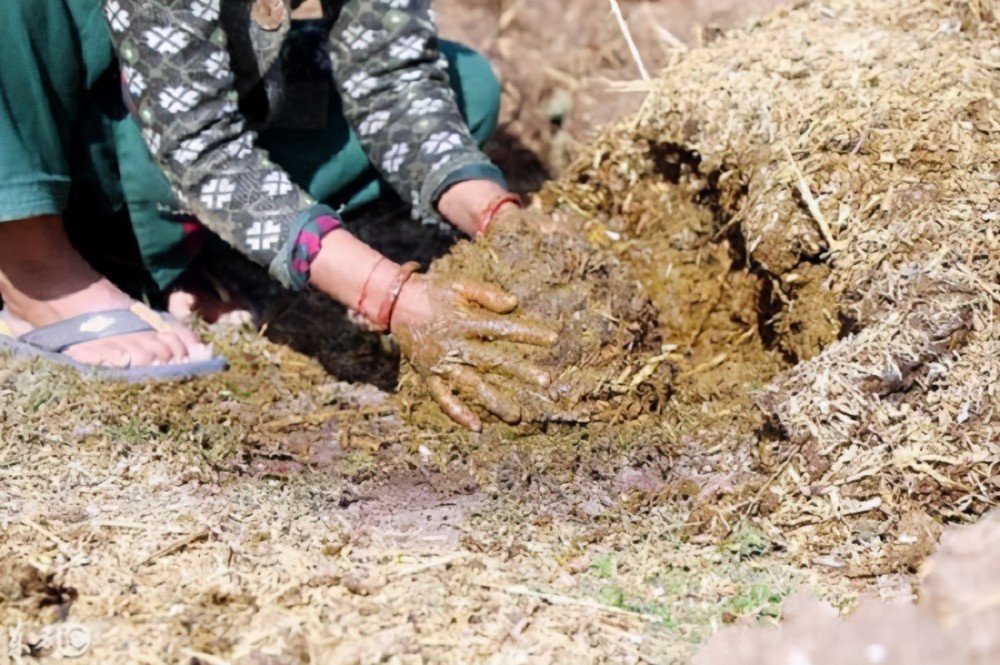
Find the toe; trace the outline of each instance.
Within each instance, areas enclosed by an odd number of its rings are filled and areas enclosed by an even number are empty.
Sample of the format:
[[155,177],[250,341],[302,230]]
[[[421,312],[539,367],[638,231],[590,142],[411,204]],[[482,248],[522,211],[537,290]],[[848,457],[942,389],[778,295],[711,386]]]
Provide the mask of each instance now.
[[129,351],[117,343],[109,340],[103,340],[80,345],[67,351],[66,355],[81,363],[89,365],[123,369],[130,366],[132,360]]
[[118,343],[129,353],[131,360],[130,367],[145,367],[153,365],[155,362],[162,363],[150,348],[148,344],[144,344],[132,339],[122,338]]
[[157,362],[161,364],[168,364],[175,361],[174,351],[168,343],[163,339],[164,335],[162,332],[155,335],[145,336],[137,341],[153,356],[152,362]]
[[177,334],[170,332],[168,333],[159,333],[159,341],[166,345],[170,351],[170,357],[169,362],[183,362],[187,360],[190,354],[187,347]]
[[217,318],[217,323],[225,326],[234,327],[241,327],[252,326],[255,322],[256,317],[250,310],[239,309],[224,313]]
[[171,331],[186,348],[188,352],[188,355],[192,355],[192,351],[197,347],[203,346],[204,344],[197,334],[187,327],[179,324],[173,326]]

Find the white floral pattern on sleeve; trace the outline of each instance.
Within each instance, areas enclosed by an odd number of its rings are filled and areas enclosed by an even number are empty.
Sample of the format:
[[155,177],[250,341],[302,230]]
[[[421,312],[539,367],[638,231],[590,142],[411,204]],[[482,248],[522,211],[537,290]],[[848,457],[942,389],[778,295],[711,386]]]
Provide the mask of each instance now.
[[[220,0],[103,0],[103,9],[119,59],[127,105],[132,110],[146,144],[179,199],[200,222],[251,259],[272,268],[272,274],[289,286],[296,278],[288,268],[291,263],[290,235],[300,227],[304,218],[328,213],[307,195],[255,145],[255,138],[239,111],[235,76],[226,38],[230,33],[221,31]],[[283,34],[276,32],[269,38],[281,41]]]
[[123,8],[118,0],[109,0],[104,7],[105,15],[113,32],[119,33],[123,32],[129,28],[131,24],[131,14]]
[[429,0],[344,0],[331,35],[330,51],[334,75],[342,94],[345,115],[356,131],[373,164],[377,165],[385,179],[403,199],[412,203],[415,217],[428,221],[439,221],[434,198],[451,175],[468,167],[484,167],[499,173],[477,146],[462,117],[451,86],[447,62],[440,51]]

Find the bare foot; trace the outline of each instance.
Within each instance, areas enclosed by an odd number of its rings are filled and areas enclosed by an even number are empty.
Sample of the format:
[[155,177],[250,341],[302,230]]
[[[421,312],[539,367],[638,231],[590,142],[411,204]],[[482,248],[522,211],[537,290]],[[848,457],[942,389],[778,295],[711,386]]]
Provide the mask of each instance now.
[[[130,308],[134,303],[128,296],[95,271],[72,247],[64,231],[61,218],[55,215],[0,223],[0,291],[7,316],[5,320],[15,335],[76,316],[110,310]],[[211,350],[191,331],[178,323],[167,320],[171,331],[137,333],[83,343],[66,350],[66,355],[82,363],[120,368],[137,367],[205,360],[211,356]]]

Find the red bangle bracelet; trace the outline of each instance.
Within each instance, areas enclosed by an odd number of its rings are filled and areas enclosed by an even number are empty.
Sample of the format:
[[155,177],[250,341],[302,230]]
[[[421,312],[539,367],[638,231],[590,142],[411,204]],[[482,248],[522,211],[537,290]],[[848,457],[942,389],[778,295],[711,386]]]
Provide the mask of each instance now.
[[478,219],[477,226],[477,239],[485,236],[497,213],[505,204],[514,204],[520,208],[522,204],[520,197],[512,193],[506,193],[491,200],[484,208]]
[[368,295],[368,290],[371,280],[379,266],[384,262],[388,260],[386,257],[381,257],[374,265],[369,274],[362,287],[355,310],[360,314],[366,318],[368,318],[364,311],[364,305]]
[[418,262],[413,261],[404,264],[400,269],[389,288],[387,296],[383,302],[374,324],[383,331],[389,330],[391,326],[391,321],[393,313],[402,289],[411,277],[421,267]]

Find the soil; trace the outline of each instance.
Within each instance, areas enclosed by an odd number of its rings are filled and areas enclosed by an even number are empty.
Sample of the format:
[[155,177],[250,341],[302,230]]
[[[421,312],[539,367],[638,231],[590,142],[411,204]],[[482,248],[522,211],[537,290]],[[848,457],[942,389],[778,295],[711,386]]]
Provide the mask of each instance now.
[[[859,287],[821,231],[795,171],[743,136],[767,135],[758,107],[711,89],[751,75],[755,91],[788,79],[808,92],[809,74],[770,52],[769,35],[838,29],[826,13],[866,11],[843,0],[766,19],[744,67],[735,55],[748,44],[703,25],[748,16],[775,2],[685,1],[622,3],[647,68],[668,67],[659,88],[642,80],[606,4],[596,0],[535,3],[438,0],[443,30],[492,55],[505,81],[504,126],[490,150],[534,201],[522,224],[499,227],[487,246],[454,241],[399,224],[392,208],[356,221],[358,235],[387,242],[390,255],[416,248],[434,272],[493,279],[518,294],[524,311],[564,327],[557,348],[531,354],[558,378],[519,427],[490,423],[480,436],[459,430],[438,413],[386,339],[360,333],[316,294],[291,295],[260,287],[265,323],[259,330],[207,328],[233,367],[225,374],[176,385],[96,384],[43,363],[6,359],[0,366],[0,621],[2,663],[29,657],[99,663],[687,663],[714,633],[701,662],[782,654],[791,662],[838,663],[841,655],[902,658],[888,641],[871,651],[873,625],[904,635],[943,636],[922,652],[955,664],[994,654],[991,580],[996,517],[962,530],[942,523],[975,517],[994,501],[991,448],[956,466],[954,480],[925,470],[948,456],[913,457],[911,466],[851,467],[850,447],[825,446],[789,405],[816,394],[817,375],[803,372],[877,324],[883,303]],[[923,336],[919,356],[896,375],[867,373],[871,395],[904,395],[920,415],[923,379],[974,333],[973,306],[937,311],[925,305],[943,291],[928,287],[904,320]],[[915,40],[949,8],[927,5],[912,20]],[[967,620],[971,639],[961,652],[947,649]],[[934,197],[918,192],[899,199],[918,207]],[[868,598],[904,603],[888,612]],[[622,118],[610,131],[596,133],[599,122]],[[842,623],[835,614],[857,607],[858,613]],[[761,630],[785,617],[782,632]],[[883,162],[862,152],[863,167]]]

